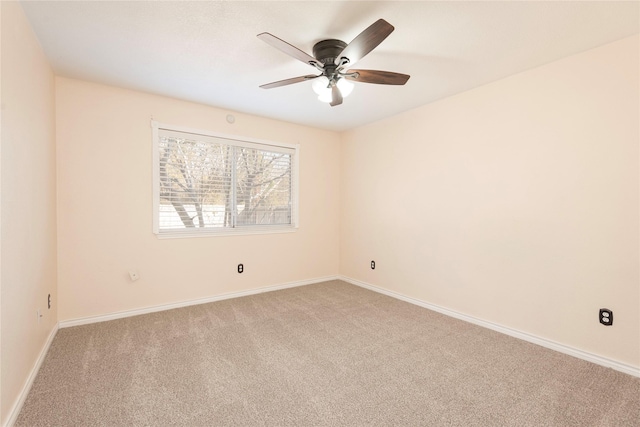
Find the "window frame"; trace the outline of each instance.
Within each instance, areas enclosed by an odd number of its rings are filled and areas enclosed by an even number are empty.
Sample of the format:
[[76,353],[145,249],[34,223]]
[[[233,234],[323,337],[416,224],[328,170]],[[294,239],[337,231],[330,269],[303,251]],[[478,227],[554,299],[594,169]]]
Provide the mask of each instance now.
[[[184,238],[241,235],[271,234],[295,232],[299,227],[299,165],[300,145],[276,142],[181,126],[162,123],[151,119],[152,137],[152,155],[153,187],[152,191],[153,207],[153,233],[159,239],[172,238]],[[233,227],[219,227],[191,228],[167,230],[161,230],[159,225],[160,197],[160,153],[159,146],[160,130],[200,136],[206,139],[213,138],[229,141],[240,147],[254,148],[277,151],[293,151],[291,161],[291,224],[257,225],[245,225]]]

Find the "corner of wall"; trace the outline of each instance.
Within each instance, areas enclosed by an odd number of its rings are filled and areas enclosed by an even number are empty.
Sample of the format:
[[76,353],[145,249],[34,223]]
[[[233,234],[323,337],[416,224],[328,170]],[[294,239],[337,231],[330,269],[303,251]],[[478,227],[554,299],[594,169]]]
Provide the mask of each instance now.
[[57,304],[56,243],[55,110],[54,74],[38,40],[29,23],[19,2],[0,2],[0,39],[1,132],[0,179],[2,183],[0,198],[0,262],[2,266],[0,282],[0,424],[12,423],[57,329],[57,314],[56,305],[48,308],[48,295],[52,296],[53,303]]

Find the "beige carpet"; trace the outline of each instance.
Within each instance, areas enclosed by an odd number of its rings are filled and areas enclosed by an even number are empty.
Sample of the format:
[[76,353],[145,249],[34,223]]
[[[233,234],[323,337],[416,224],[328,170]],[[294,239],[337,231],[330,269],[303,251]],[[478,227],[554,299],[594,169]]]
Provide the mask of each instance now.
[[335,281],[73,328],[59,330],[18,419],[17,426],[245,426],[262,425],[277,426],[374,425],[421,426],[640,426],[640,379],[607,369],[339,281]]

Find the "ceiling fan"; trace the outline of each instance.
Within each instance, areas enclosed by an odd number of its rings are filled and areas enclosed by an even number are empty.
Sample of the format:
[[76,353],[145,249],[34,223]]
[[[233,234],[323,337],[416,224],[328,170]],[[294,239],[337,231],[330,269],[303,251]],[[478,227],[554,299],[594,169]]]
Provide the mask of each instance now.
[[404,85],[411,76],[387,71],[371,70],[347,69],[369,53],[394,31],[394,27],[383,19],[379,19],[361,33],[349,44],[337,39],[329,39],[320,41],[313,46],[313,56],[309,55],[296,47],[268,33],[260,33],[257,37],[274,47],[291,56],[316,68],[321,73],[296,77],[261,85],[260,88],[269,89],[315,79],[313,86],[321,101],[329,102],[332,107],[342,104],[343,98],[348,95],[353,87],[349,81],[389,85]]

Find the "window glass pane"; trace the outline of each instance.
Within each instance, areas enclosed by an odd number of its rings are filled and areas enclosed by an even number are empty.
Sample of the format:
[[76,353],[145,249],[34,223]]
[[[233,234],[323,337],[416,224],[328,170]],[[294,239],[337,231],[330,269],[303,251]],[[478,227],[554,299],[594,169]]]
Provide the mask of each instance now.
[[236,184],[237,220],[237,226],[260,225],[276,225],[291,224],[291,155],[287,154],[249,148],[237,147],[236,162],[237,169]]
[[159,230],[194,228],[231,227],[231,187],[232,147],[225,144],[199,141],[195,138],[181,138],[160,136],[159,141],[160,202],[159,211]]

